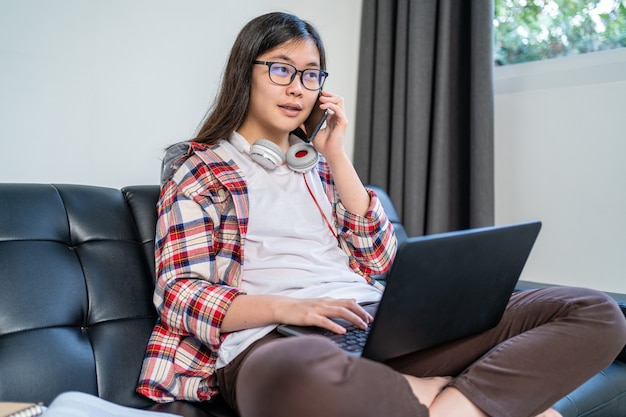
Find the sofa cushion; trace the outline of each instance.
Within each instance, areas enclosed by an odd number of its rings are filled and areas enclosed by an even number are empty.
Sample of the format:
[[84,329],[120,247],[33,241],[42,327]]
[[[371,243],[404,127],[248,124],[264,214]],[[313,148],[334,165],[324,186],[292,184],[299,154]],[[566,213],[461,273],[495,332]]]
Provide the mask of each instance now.
[[151,270],[128,205],[118,189],[76,185],[0,184],[0,283],[3,289],[0,294],[0,400],[50,402],[56,395],[69,390],[85,391],[124,405],[144,406],[152,403],[134,392],[146,344],[156,318],[152,302],[153,282]]
[[609,367],[592,377],[591,379],[555,404],[554,408],[558,410],[563,417],[609,417],[626,416],[626,364],[619,362],[613,362]]

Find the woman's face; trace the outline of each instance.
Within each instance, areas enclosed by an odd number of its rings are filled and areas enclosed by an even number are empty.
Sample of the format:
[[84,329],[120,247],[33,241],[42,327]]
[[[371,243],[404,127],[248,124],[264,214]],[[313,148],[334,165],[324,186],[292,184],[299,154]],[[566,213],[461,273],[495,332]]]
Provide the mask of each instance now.
[[[245,137],[252,142],[260,138],[269,139],[286,148],[289,133],[302,124],[310,113],[317,99],[318,91],[307,90],[302,84],[301,73],[297,73],[293,81],[288,85],[279,85],[271,81],[268,74],[269,66],[261,64],[254,64],[252,72],[250,99],[247,115],[239,131]],[[256,57],[258,61],[278,62],[292,65],[299,70],[312,69],[320,69],[320,61],[318,49],[312,40],[293,40],[285,43]]]

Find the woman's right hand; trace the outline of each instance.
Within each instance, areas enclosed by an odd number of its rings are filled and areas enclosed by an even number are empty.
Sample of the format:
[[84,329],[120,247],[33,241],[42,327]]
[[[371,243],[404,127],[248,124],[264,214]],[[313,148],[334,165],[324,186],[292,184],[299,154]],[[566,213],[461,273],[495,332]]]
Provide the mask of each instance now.
[[247,295],[243,294],[236,297],[231,303],[221,324],[221,332],[224,333],[277,323],[305,326],[318,326],[339,334],[345,333],[345,328],[330,319],[339,318],[347,321],[364,330],[374,318],[353,299],[320,298],[300,299],[286,296],[268,295]]
[[300,299],[288,297],[284,297],[285,299],[276,306],[276,322],[283,324],[289,324],[305,326],[316,326],[324,328],[336,333],[341,334],[347,332],[345,328],[330,318],[339,318],[347,321],[362,329],[367,328],[368,324],[372,322],[373,318],[366,310],[353,299],[339,299],[327,297],[322,298]]

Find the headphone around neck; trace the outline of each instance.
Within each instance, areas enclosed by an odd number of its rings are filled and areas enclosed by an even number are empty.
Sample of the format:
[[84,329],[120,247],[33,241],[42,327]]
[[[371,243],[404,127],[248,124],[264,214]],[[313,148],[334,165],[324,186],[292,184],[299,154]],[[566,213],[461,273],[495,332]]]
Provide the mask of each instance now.
[[251,147],[246,139],[237,132],[233,132],[230,138],[231,144],[240,152],[249,154],[253,160],[266,169],[272,170],[281,165],[285,161],[290,169],[303,175],[304,182],[308,191],[331,233],[337,239],[337,233],[323,211],[308,183],[307,177],[304,173],[315,167],[318,161],[318,153],[310,143],[303,142],[292,144],[285,155],[280,147],[270,140],[264,139],[257,139]]
[[264,139],[257,139],[254,144],[250,146],[246,140],[236,132],[231,137],[231,143],[241,152],[248,153],[253,160],[266,169],[272,170],[286,162],[287,166],[293,171],[301,173],[309,171],[317,165],[318,161],[318,154],[312,144],[301,142],[291,145],[286,154],[285,154],[280,147],[270,140]]

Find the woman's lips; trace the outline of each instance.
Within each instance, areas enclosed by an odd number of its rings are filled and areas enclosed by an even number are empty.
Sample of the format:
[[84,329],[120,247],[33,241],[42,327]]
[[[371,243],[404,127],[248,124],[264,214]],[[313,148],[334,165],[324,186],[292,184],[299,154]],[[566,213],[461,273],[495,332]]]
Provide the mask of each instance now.
[[301,107],[297,105],[292,105],[289,104],[285,105],[281,105],[279,106],[283,111],[286,114],[291,117],[295,117],[299,115],[301,111]]

